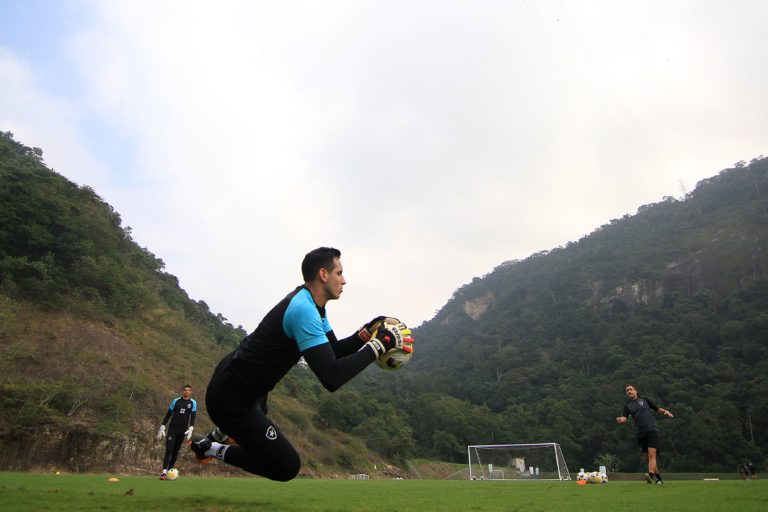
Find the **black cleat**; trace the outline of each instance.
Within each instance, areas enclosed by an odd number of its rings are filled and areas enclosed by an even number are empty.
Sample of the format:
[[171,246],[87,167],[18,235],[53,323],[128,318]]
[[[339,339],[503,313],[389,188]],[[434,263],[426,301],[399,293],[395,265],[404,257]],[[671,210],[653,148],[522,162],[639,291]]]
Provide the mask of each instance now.
[[202,437],[193,441],[190,445],[191,449],[194,453],[197,459],[198,463],[206,463],[210,462],[213,458],[212,456],[206,455],[206,451],[211,448],[212,444],[210,440],[204,437]]
[[217,428],[207,434],[206,437],[209,441],[216,442],[227,445],[233,445],[237,442],[231,437],[224,433],[219,429]]
[[647,474],[644,475],[646,481],[648,484],[652,484],[653,483],[653,479],[652,479],[651,475]]

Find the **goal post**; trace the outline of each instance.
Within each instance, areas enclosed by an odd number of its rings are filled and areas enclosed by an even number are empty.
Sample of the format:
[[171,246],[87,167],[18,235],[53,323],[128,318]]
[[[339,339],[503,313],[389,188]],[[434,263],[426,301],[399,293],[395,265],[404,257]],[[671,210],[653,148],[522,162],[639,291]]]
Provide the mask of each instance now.
[[558,443],[528,443],[524,444],[468,445],[469,476],[470,480],[554,480],[565,481],[571,479],[562,451]]

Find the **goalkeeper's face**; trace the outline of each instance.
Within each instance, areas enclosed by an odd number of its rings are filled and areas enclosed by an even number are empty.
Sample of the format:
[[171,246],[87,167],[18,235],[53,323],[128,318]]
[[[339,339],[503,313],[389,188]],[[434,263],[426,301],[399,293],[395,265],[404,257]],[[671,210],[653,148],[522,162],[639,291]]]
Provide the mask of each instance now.
[[324,290],[327,300],[332,300],[339,299],[343,290],[343,286],[347,283],[343,275],[343,268],[339,258],[334,258],[334,267],[329,271],[325,271]]

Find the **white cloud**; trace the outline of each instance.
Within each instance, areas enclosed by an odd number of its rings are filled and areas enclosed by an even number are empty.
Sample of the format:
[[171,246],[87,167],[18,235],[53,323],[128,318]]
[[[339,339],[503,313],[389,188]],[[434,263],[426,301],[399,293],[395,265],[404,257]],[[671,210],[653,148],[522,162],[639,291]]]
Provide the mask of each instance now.
[[[330,308],[331,320],[342,335],[377,313],[399,315],[413,325],[428,319],[460,286],[503,262],[578,239],[602,224],[667,195],[680,195],[680,180],[690,191],[696,182],[737,161],[764,153],[766,69],[762,51],[768,38],[758,23],[768,12],[764,3],[743,1],[725,8],[718,2],[581,2],[520,0],[514,3],[383,2],[94,2],[87,27],[74,27],[67,47],[86,86],[81,98],[59,98],[33,81],[34,65],[5,57],[0,65],[13,71],[10,90],[20,109],[40,108],[10,120],[23,143],[42,146],[47,154],[68,155],[60,170],[66,174],[92,168],[96,189],[118,209],[138,240],[164,260],[193,298],[205,300],[216,311],[252,329],[268,308],[300,281],[299,264],[304,253],[320,244],[340,247],[349,283],[342,300]],[[98,177],[93,148],[83,134],[93,119],[128,142],[130,159],[109,166],[131,176]],[[39,119],[60,119],[70,139],[66,147],[46,137]]]
[[79,113],[74,106],[63,100],[42,90],[38,87],[34,73],[29,64],[19,59],[8,49],[0,47],[0,130],[13,132],[16,140],[28,146],[41,148],[47,165],[78,184],[86,184],[97,188],[105,183],[107,169],[95,159],[87,148],[87,142],[80,137],[76,129]]

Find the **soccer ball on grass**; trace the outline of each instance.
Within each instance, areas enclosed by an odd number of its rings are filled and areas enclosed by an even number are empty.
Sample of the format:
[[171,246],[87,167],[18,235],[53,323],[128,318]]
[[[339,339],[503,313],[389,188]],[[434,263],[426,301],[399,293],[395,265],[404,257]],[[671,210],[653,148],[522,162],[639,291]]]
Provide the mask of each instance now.
[[586,475],[586,479],[588,483],[593,484],[598,484],[607,483],[607,477],[608,476],[596,471],[595,472],[591,472]]
[[178,479],[179,477],[179,473],[178,469],[174,468],[171,468],[167,473],[167,480],[169,480],[173,481]]

